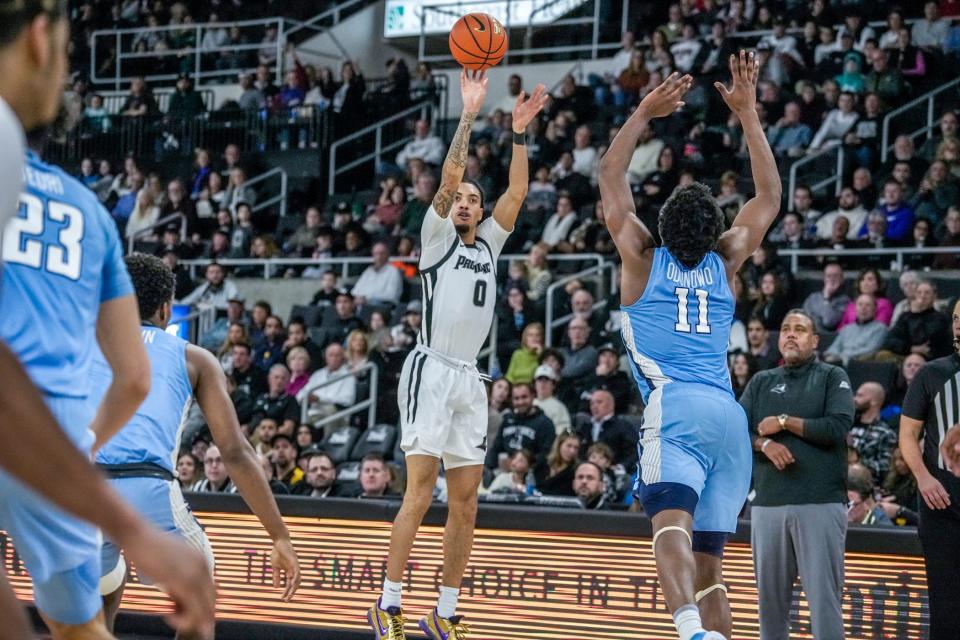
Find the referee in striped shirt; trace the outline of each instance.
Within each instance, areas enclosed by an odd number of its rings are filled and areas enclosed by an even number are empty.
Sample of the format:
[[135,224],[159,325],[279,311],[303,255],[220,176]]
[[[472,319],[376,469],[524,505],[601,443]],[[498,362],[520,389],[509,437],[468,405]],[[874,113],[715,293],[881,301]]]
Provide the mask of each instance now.
[[[919,371],[908,389],[903,404],[900,426],[900,446],[902,455],[916,478],[921,499],[919,533],[925,559],[930,621],[929,640],[957,640],[960,630],[960,544],[960,423],[960,354],[956,351],[951,355],[933,360]],[[954,348],[960,350],[960,301],[953,308],[952,327]],[[923,440],[923,451],[918,443],[921,435]]]

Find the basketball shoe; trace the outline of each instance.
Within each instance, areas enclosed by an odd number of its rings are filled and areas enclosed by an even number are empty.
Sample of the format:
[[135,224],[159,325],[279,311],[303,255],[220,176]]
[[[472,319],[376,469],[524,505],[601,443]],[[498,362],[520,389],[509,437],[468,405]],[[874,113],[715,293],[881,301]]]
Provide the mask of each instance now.
[[377,601],[368,611],[368,620],[375,633],[375,640],[406,640],[404,629],[405,620],[400,607],[389,607],[385,610],[380,608],[380,601],[379,597]]
[[469,629],[467,625],[462,622],[463,616],[454,616],[448,619],[438,616],[436,607],[429,615],[420,620],[419,625],[420,629],[424,632],[429,640],[466,640],[468,637]]

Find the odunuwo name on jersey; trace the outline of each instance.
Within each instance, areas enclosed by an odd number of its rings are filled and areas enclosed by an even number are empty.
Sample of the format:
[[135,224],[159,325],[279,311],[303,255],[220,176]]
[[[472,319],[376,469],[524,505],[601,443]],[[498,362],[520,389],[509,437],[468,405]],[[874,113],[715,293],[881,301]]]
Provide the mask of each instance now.
[[681,286],[690,287],[702,287],[706,285],[712,285],[714,282],[714,275],[712,269],[708,267],[686,271],[680,269],[672,262],[668,264],[666,272],[669,280]]
[[455,270],[462,268],[466,270],[471,270],[477,273],[491,273],[491,263],[478,263],[473,260],[461,255],[460,254],[454,267]]

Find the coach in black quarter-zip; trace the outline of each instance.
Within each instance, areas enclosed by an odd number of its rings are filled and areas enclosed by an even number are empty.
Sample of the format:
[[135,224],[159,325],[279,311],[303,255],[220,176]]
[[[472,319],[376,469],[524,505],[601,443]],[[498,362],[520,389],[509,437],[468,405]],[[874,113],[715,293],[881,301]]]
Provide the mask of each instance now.
[[[900,443],[901,453],[917,480],[918,491],[921,495],[919,532],[926,565],[930,621],[929,640],[955,640],[960,632],[960,556],[960,480],[954,474],[959,472],[956,456],[957,446],[946,446],[946,459],[942,453],[940,444],[952,429],[950,441],[954,441],[960,420],[960,354],[956,351],[951,355],[933,360],[919,371],[907,391],[903,404],[900,426]],[[956,303],[952,313],[953,346],[960,350],[960,303]],[[918,441],[921,436],[923,443],[922,452]]]

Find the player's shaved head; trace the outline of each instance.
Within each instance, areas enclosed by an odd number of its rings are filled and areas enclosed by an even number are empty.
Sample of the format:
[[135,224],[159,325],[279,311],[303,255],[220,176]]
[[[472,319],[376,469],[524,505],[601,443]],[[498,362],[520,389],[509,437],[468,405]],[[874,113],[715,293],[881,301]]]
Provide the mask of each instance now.
[[176,279],[173,273],[162,259],[143,253],[134,253],[127,256],[124,260],[135,290],[141,320],[147,320],[153,317],[162,306],[173,299]]

